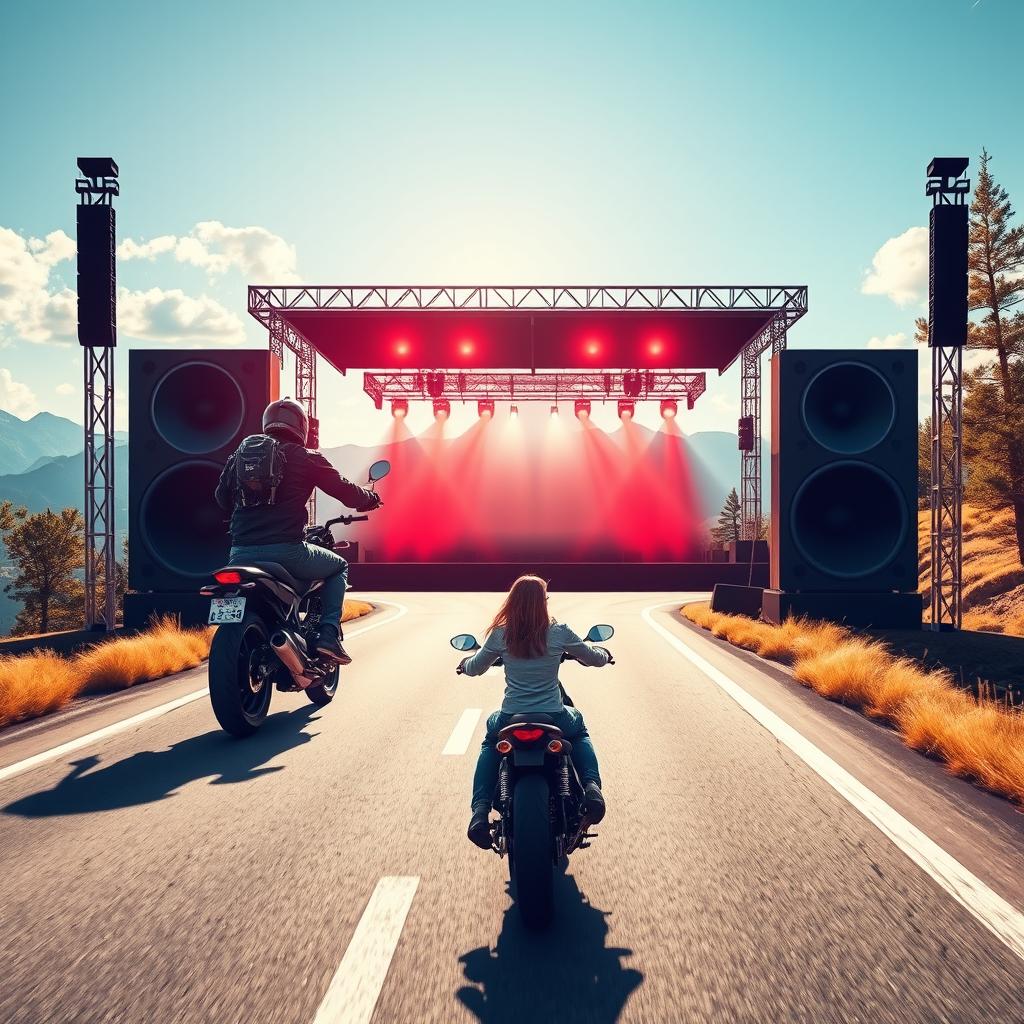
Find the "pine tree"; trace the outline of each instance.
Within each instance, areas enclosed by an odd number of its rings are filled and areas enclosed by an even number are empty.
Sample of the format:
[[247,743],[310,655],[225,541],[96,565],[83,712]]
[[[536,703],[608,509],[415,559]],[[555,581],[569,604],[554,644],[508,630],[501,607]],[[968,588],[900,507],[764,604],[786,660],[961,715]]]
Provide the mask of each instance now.
[[24,635],[80,627],[82,623],[84,588],[76,573],[84,567],[84,521],[78,509],[68,508],[56,514],[49,510],[30,515],[24,507],[16,507],[8,500],[0,503],[0,531],[9,556],[17,568],[17,574],[13,582],[5,587],[5,592],[24,603],[12,630],[12,635]]
[[965,377],[964,432],[964,454],[971,464],[968,491],[973,500],[989,508],[1014,508],[1018,559],[1024,564],[1024,410],[1024,312],[1011,312],[1024,298],[1024,226],[1010,224],[1014,214],[1007,191],[995,181],[989,169],[990,155],[984,150],[970,210],[969,249],[969,307],[983,316],[968,324],[968,347],[994,353],[994,359]]
[[741,524],[741,505],[737,492],[734,487],[729,493],[726,498],[718,518],[718,525],[712,528],[711,533],[714,540],[719,543],[727,543],[740,540]]

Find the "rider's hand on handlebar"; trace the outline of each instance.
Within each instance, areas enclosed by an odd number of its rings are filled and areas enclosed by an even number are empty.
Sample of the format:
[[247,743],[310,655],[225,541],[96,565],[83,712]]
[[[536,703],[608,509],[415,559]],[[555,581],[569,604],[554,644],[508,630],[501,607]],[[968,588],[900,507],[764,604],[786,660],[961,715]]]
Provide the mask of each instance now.
[[595,649],[603,651],[608,657],[608,664],[615,664],[614,658],[610,650],[603,646],[599,646],[595,645]]
[[469,659],[468,655],[467,657],[462,659],[456,669],[456,674],[464,674],[464,667],[466,663]]

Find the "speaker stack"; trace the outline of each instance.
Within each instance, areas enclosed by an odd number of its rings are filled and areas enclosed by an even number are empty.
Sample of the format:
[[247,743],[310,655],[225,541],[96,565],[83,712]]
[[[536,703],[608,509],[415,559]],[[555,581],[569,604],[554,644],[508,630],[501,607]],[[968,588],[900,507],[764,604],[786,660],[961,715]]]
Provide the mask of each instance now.
[[770,588],[763,595],[762,616],[775,623],[793,614],[842,621],[855,627],[920,628],[922,607],[918,586],[917,501],[917,353],[912,350],[889,351],[787,350],[772,358],[772,488]]
[[226,460],[246,435],[260,432],[264,407],[279,396],[279,362],[269,351],[199,351],[132,350],[129,357],[129,588],[125,601],[125,622],[128,627],[144,625],[152,613],[177,612],[185,623],[205,622],[207,602],[196,593],[211,572],[227,560],[229,545],[227,517],[214,500],[214,491]]

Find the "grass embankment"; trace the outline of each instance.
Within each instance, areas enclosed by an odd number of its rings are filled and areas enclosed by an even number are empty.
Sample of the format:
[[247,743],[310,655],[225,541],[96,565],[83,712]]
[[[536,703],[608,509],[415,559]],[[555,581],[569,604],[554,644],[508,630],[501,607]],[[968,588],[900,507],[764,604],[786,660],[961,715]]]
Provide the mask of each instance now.
[[[48,651],[0,657],[0,728],[13,722],[40,716],[60,708],[76,697],[92,693],[116,691],[195,667],[208,657],[214,629],[209,627],[183,629],[174,617],[168,615],[137,635],[103,641],[68,658]],[[373,611],[373,605],[360,601],[345,601],[342,621],[349,621]]]
[[793,618],[777,626],[743,617],[712,612],[706,602],[683,607],[684,616],[721,638],[764,657],[792,666],[796,680],[826,697],[854,707],[892,725],[910,748],[943,761],[952,773],[970,779],[1003,796],[1024,804],[1024,713],[988,698],[977,698],[957,687],[949,672],[923,669],[915,660],[894,655],[881,641],[866,639],[839,625]]

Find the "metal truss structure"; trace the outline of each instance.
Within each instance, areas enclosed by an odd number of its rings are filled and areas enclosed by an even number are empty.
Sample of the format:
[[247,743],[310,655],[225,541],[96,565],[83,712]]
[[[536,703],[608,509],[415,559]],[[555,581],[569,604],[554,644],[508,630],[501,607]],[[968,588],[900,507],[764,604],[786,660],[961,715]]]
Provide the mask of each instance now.
[[[86,629],[101,627],[110,632],[116,627],[116,607],[114,409],[114,348],[109,346],[90,346],[86,340],[83,345],[84,437],[84,502],[85,544],[84,588],[85,596],[84,623]],[[75,186],[80,205],[112,205],[113,198],[119,194],[116,165],[111,159],[79,159],[79,167],[85,177],[77,178]]]
[[741,451],[741,537],[747,540],[759,540],[764,525],[762,505],[761,408],[761,363],[763,354],[770,350],[772,355],[777,355],[786,348],[788,328],[806,311],[806,295],[802,309],[783,310],[776,314],[761,332],[745,346],[741,354],[741,405],[740,416],[752,418],[754,446],[750,451]]
[[[506,400],[511,402],[542,401],[547,403],[584,398],[602,400],[637,399],[676,399],[692,409],[696,400],[706,389],[705,372],[618,371],[579,373],[481,373],[457,371],[442,371],[436,374],[371,372],[364,374],[364,390],[373,400],[379,410],[385,400],[397,399],[429,401],[438,398],[453,400]],[[431,393],[428,376],[443,385]],[[625,378],[635,373],[636,385],[628,388]]]
[[[955,339],[937,339],[932,315],[935,284],[934,241],[932,237],[930,247],[932,254],[930,270],[929,335],[932,358],[932,394],[931,417],[932,432],[930,508],[931,516],[930,556],[931,560],[930,628],[934,630],[960,630],[962,623],[962,413],[963,403],[962,346],[966,339],[966,321]],[[926,194],[932,196],[933,205],[965,206],[970,182],[962,176],[968,165],[968,158],[937,158],[929,164]]]

